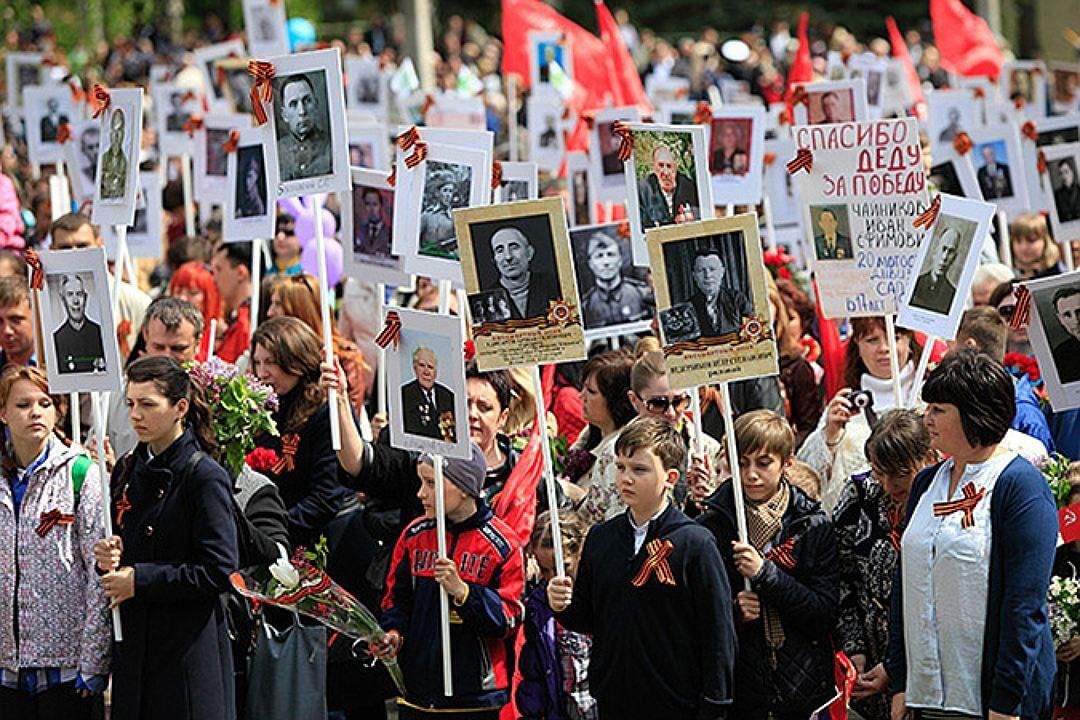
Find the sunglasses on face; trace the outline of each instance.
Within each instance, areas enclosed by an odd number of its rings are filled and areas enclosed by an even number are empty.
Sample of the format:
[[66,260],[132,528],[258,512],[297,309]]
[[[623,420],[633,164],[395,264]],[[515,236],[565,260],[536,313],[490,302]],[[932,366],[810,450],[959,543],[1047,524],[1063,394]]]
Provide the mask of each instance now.
[[1011,304],[997,307],[997,311],[1004,321],[1009,322],[1015,313],[1016,305]]
[[672,396],[659,396],[643,399],[646,406],[649,411],[657,414],[666,412],[670,409],[674,409],[677,413],[683,410],[690,404],[690,396],[685,393]]

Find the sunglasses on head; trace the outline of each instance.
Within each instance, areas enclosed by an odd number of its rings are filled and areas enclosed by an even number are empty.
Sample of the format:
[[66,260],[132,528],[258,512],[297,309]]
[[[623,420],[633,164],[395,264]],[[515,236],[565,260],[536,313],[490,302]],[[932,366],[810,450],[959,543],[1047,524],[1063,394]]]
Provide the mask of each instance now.
[[655,413],[662,413],[667,411],[671,407],[677,412],[684,410],[689,404],[691,398],[687,393],[671,396],[658,396],[644,399],[644,402],[649,411]]

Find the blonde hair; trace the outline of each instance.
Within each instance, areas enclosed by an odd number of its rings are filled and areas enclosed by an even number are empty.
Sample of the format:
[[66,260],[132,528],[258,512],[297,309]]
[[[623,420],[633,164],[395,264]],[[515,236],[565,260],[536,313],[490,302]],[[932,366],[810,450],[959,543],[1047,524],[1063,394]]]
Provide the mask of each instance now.
[[795,441],[795,436],[790,424],[784,417],[770,410],[758,409],[744,414],[738,417],[734,424],[737,451],[740,457],[757,452],[775,454],[785,461],[793,456]]
[[[1028,276],[1042,272],[1054,266],[1059,262],[1061,255],[1059,248],[1051,237],[1045,216],[1039,213],[1024,213],[1014,218],[1009,227],[1010,237],[1010,247],[1013,251],[1013,264],[1021,274]],[[1016,257],[1012,244],[1016,238],[1022,236],[1028,238],[1041,238],[1043,242],[1043,250],[1039,259],[1033,263],[1023,264]]]
[[639,396],[651,384],[658,378],[667,375],[666,363],[658,339],[653,336],[647,336],[638,341],[634,353],[635,360],[630,375],[630,386],[632,391]]

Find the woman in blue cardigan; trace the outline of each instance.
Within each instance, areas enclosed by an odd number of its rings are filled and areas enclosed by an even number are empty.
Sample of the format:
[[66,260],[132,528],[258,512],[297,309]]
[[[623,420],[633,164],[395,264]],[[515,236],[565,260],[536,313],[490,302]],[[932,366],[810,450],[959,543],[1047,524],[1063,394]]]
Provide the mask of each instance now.
[[950,459],[924,471],[915,479],[908,505],[908,518],[892,594],[888,669],[893,696],[892,719],[899,720],[910,713],[918,720],[974,718],[1038,720],[1049,715],[1055,666],[1054,650],[1046,612],[1046,599],[1057,537],[1057,508],[1042,474],[1023,458],[999,446],[1015,413],[1014,389],[1008,372],[987,356],[966,348],[951,352],[928,377],[921,394],[927,405],[925,421],[934,448]]

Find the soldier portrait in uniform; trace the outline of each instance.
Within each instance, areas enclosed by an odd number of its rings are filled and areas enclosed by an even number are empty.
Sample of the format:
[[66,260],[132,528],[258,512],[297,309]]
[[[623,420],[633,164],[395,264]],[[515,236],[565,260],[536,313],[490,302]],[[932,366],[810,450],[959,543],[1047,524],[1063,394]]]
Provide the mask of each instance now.
[[88,273],[64,273],[51,277],[50,288],[59,301],[59,305],[64,308],[64,321],[52,332],[56,366],[56,371],[62,374],[105,372],[106,364],[101,325],[87,315],[88,301],[94,291],[93,274]]
[[920,268],[909,304],[914,307],[948,316],[957,293],[957,284],[964,265],[963,259],[967,257],[978,223],[962,218],[940,215]]
[[1028,327],[1032,345],[1048,394],[1049,403],[1055,413],[1080,407],[1080,340],[1080,283],[1077,272],[1072,272],[1025,282],[1031,296],[1031,321]]
[[218,127],[209,127],[205,129],[206,136],[205,175],[223,177],[227,174],[227,156],[224,147],[230,136],[230,129]]
[[[622,331],[611,329],[632,324],[645,325],[652,320],[655,306],[653,293],[648,282],[648,269],[633,266],[630,239],[619,234],[619,223],[579,227],[569,233],[575,261],[574,268],[581,297],[582,313],[586,332],[606,329],[605,334],[617,334]],[[641,328],[623,328],[628,333]]]
[[372,257],[390,258],[391,254],[392,213],[393,207],[392,191],[369,186],[353,185],[352,193],[353,217],[353,249],[356,254]]
[[547,316],[552,303],[561,299],[563,295],[555,268],[555,256],[548,215],[509,218],[499,222],[478,223],[472,226],[471,233],[477,275],[481,291],[504,290],[508,299],[511,319],[527,319]]
[[814,250],[817,261],[849,260],[853,259],[848,210],[847,205],[811,205],[810,212],[814,236]]
[[127,122],[124,109],[117,107],[109,113],[106,125],[109,144],[101,159],[100,195],[101,201],[122,201],[126,197],[129,161],[125,148],[127,128]]
[[458,251],[452,211],[469,205],[473,169],[467,165],[448,162],[427,160],[425,171],[420,218],[419,245],[419,254],[443,258],[458,259]]
[[321,69],[275,77],[272,81],[276,118],[277,152],[280,180],[284,182],[307,179],[331,174],[333,170],[331,127],[328,105],[326,72]]

